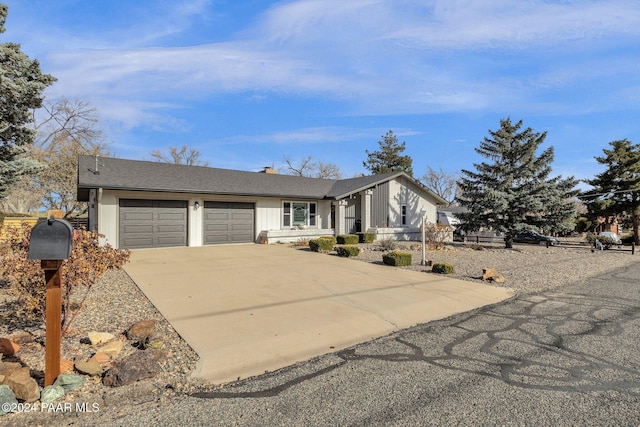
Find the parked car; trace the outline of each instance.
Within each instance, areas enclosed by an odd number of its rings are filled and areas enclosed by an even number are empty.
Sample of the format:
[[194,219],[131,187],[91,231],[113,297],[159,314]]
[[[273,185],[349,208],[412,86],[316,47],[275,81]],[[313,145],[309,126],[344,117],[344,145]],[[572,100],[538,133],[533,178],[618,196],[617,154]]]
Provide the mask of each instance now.
[[550,236],[546,236],[536,232],[531,231],[519,233],[514,237],[513,241],[517,243],[524,243],[546,245],[548,244],[554,246],[559,244],[559,241],[554,237]]

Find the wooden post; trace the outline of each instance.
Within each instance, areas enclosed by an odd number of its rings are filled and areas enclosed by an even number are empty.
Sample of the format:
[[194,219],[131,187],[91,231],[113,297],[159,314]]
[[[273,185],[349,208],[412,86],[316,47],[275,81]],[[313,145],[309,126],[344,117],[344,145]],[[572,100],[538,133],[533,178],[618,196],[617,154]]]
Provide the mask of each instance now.
[[46,325],[45,340],[45,386],[52,385],[60,372],[61,334],[61,288],[60,267],[62,264],[62,260],[43,260],[40,267],[45,271],[46,289],[46,304],[45,321]]
[[635,253],[635,242],[632,242],[632,245],[631,252],[633,256]]

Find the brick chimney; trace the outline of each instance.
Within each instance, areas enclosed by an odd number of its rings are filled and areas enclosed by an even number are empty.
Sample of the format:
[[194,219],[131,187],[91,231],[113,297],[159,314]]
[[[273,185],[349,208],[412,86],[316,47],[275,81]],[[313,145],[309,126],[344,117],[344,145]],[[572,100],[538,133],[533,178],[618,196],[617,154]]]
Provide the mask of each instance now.
[[265,166],[263,170],[259,173],[272,174],[278,174],[278,171],[269,166]]

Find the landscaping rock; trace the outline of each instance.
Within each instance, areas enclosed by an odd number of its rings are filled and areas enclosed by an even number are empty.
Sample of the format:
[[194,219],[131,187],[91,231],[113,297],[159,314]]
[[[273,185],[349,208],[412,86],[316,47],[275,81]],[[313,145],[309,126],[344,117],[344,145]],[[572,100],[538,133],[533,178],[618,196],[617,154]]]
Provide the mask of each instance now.
[[422,244],[411,244],[409,247],[410,250],[414,251],[418,251],[422,250]]
[[103,344],[113,340],[115,337],[113,334],[105,332],[97,332],[93,331],[95,332],[90,332],[88,333],[88,337],[92,345],[96,346],[97,345]]
[[101,375],[103,371],[102,367],[99,363],[88,361],[75,361],[75,369],[80,372],[85,374],[94,376]]
[[32,334],[26,331],[17,331],[7,336],[6,338],[12,342],[21,345],[33,342],[34,338]]
[[5,378],[9,376],[14,372],[22,368],[22,364],[15,362],[4,362],[0,363],[0,375],[3,375]]
[[5,378],[4,383],[9,386],[17,398],[26,402],[36,402],[40,397],[40,389],[37,383],[30,375],[30,369],[26,366],[15,371]]
[[61,359],[60,362],[60,372],[61,374],[74,372],[73,371],[74,367],[74,362],[70,360],[66,359]]
[[142,320],[135,323],[128,329],[127,334],[127,338],[138,343],[142,348],[146,344],[149,338],[155,331],[156,325],[155,321],[151,320]]
[[154,350],[144,350],[132,354],[119,361],[110,369],[106,373],[103,379],[103,384],[107,386],[117,387],[135,382],[143,379],[152,378],[161,371],[161,367],[159,361],[167,355],[164,351]]
[[108,354],[101,352],[96,352],[89,360],[89,362],[93,362],[98,364],[103,365],[109,364],[110,360],[110,356]]
[[123,342],[121,341],[113,341],[106,344],[98,349],[98,352],[101,353],[105,354],[114,358],[118,356],[120,353],[123,347]]
[[77,389],[82,386],[84,382],[84,378],[82,376],[75,374],[62,374],[54,381],[54,385],[58,385],[62,387],[66,393]]
[[505,280],[504,276],[492,268],[485,268],[484,267],[483,272],[482,280],[495,282],[496,283],[503,283],[506,281]]
[[63,387],[59,385],[51,385],[44,388],[41,394],[40,399],[41,403],[50,403],[56,400],[61,398],[65,396],[65,391]]
[[4,355],[9,356],[14,354],[17,353],[20,347],[18,344],[13,342],[6,338],[0,338],[0,353]]
[[2,409],[6,407],[6,404],[13,405],[17,404],[18,402],[15,395],[9,386],[5,385],[0,385],[0,415],[4,415],[10,412]]

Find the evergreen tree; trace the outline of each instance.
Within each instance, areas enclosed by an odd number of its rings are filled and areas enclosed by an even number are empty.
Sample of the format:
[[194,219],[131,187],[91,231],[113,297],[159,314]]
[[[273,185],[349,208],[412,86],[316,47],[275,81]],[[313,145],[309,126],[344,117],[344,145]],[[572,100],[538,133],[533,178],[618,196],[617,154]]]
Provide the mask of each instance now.
[[[38,61],[29,59],[20,49],[20,45],[13,43],[0,43],[0,199],[4,198],[13,184],[17,182],[23,175],[32,173],[40,169],[40,165],[35,161],[24,156],[29,145],[33,143],[35,136],[35,129],[31,125],[33,121],[31,111],[42,106],[42,92],[55,81],[54,77],[41,73]],[[0,3],[0,34],[5,32],[4,24],[8,13],[8,7]]]
[[608,167],[605,171],[597,175],[591,180],[584,181],[595,188],[591,191],[584,193],[581,197],[588,205],[590,212],[605,217],[614,215],[623,216],[630,216],[633,229],[633,238],[636,245],[640,245],[639,231],[640,221],[640,144],[634,144],[630,141],[624,139],[610,142],[611,149],[603,149],[605,157],[595,157],[597,162]]
[[548,233],[563,230],[568,222],[575,218],[575,204],[571,199],[576,193],[573,189],[577,182],[573,177],[565,179],[559,177],[549,178],[554,154],[552,146],[538,155],[537,151],[546,138],[546,132],[536,133],[530,128],[522,129],[522,120],[513,125],[508,118],[500,121],[500,129],[496,131],[489,130],[490,137],[485,137],[475,152],[492,161],[474,164],[476,171],[462,170],[462,176],[458,183],[460,194],[456,199],[460,206],[466,207],[468,211],[459,215],[462,229],[468,232],[486,228],[505,234],[505,247],[511,248],[513,238],[521,231],[537,229]]
[[405,149],[406,142],[399,144],[397,138],[390,129],[386,135],[382,135],[383,140],[377,141],[380,147],[380,151],[370,152],[366,149],[367,160],[363,162],[363,166],[369,170],[374,174],[379,174],[402,171],[407,173],[408,175],[413,176],[412,159],[409,155],[400,155]]

